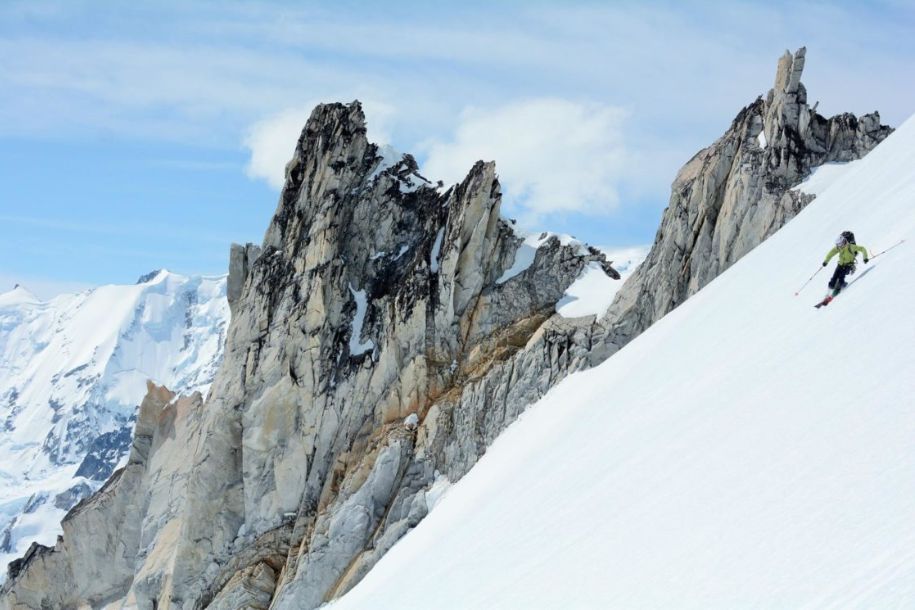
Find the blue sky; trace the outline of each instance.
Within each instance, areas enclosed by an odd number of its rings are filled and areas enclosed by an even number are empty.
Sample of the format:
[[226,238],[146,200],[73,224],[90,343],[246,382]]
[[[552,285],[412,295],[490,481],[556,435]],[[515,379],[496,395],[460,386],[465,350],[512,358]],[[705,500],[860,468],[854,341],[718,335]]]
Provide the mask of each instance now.
[[504,184],[504,214],[520,219],[527,228],[563,231],[599,245],[624,246],[651,242],[676,171],[694,153],[721,135],[739,109],[770,88],[779,54],[806,44],[809,56],[803,82],[822,113],[881,111],[883,121],[896,126],[915,111],[915,11],[905,2],[810,3],[806,2],[649,3],[491,2],[429,3],[74,2],[4,2],[0,7],[0,291],[19,281],[41,296],[103,283],[125,283],[159,266],[183,273],[223,273],[230,242],[260,241],[276,205],[278,176],[310,108],[317,102],[363,100],[371,138],[416,155],[429,177],[457,181],[476,158],[495,159]]

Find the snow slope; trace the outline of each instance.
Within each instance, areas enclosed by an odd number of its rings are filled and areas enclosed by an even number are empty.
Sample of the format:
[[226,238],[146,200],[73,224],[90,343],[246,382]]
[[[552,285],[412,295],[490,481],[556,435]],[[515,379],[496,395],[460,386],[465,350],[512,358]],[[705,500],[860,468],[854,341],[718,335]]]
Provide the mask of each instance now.
[[573,284],[567,289],[555,308],[557,313],[566,318],[573,318],[594,315],[600,318],[606,313],[616,294],[628,278],[646,258],[650,248],[645,246],[617,250],[611,249],[602,249],[606,257],[613,265],[620,275],[619,281],[609,277],[597,263],[590,263],[586,266]]
[[148,378],[181,393],[207,390],[221,358],[229,315],[225,277],[186,277],[162,270],[145,276],[134,286],[111,285],[42,302],[21,286],[0,295],[0,566],[22,554],[33,540],[53,545],[65,511],[102,484],[130,446],[135,409],[145,393]]
[[[600,367],[568,377],[510,427],[417,528],[400,541],[333,610],[435,608],[915,608],[915,323],[911,314],[915,295],[915,117],[861,161],[849,166],[796,219]],[[908,241],[860,268],[847,292],[823,310],[811,307],[825,293],[826,271],[798,298],[793,294],[819,265],[839,231],[853,229],[860,243],[877,252],[906,237]]]

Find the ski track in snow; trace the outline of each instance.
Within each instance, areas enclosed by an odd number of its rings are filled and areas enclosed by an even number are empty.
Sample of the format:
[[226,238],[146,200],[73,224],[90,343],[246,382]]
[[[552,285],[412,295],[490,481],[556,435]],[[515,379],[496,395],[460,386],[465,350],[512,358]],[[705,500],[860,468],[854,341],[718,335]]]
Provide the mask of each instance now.
[[[911,118],[864,159],[851,165],[788,225],[602,365],[566,378],[510,426],[463,479],[454,484],[427,518],[401,540],[353,590],[329,606],[334,609],[439,609],[666,608],[691,609],[774,608],[915,608],[915,330],[911,309],[915,288],[910,262],[915,254],[915,118]],[[855,287],[825,309],[811,308],[829,278],[819,278],[796,298],[794,294],[844,229],[854,230],[859,242],[875,253],[906,237],[908,242],[882,256]]]

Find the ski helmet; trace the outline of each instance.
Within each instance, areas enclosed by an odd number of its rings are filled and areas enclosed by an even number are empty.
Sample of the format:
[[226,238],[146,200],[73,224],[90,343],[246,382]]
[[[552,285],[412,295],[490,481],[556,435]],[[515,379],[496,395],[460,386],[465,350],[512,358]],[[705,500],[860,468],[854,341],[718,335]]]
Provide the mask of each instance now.
[[856,243],[854,234],[850,231],[843,231],[842,233],[842,237],[844,237],[848,243],[852,244]]

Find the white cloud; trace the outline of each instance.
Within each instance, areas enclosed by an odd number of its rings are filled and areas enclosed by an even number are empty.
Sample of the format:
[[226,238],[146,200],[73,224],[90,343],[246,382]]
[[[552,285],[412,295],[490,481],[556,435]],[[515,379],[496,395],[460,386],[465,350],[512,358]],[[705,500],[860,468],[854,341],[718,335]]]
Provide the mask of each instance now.
[[245,170],[247,175],[253,179],[263,179],[272,187],[278,190],[282,188],[284,180],[284,167],[291,157],[298,138],[309,113],[302,109],[289,109],[259,121],[250,127],[244,143],[250,151],[250,158]]
[[495,160],[509,212],[520,214],[523,221],[532,222],[549,213],[557,212],[606,213],[619,203],[618,187],[628,156],[623,142],[622,131],[626,112],[617,107],[602,104],[582,103],[556,98],[542,98],[512,103],[492,110],[468,109],[463,115],[451,141],[429,141],[424,147],[427,156],[422,170],[432,179],[442,179],[449,183],[460,181],[476,160]]
[[[250,126],[244,141],[244,146],[250,150],[250,158],[245,170],[249,178],[265,180],[272,188],[281,189],[285,178],[285,166],[291,158],[300,134],[316,103],[287,109],[267,117]],[[363,104],[369,140],[379,144],[390,143],[389,125],[394,113],[393,107],[382,102],[371,101]]]

